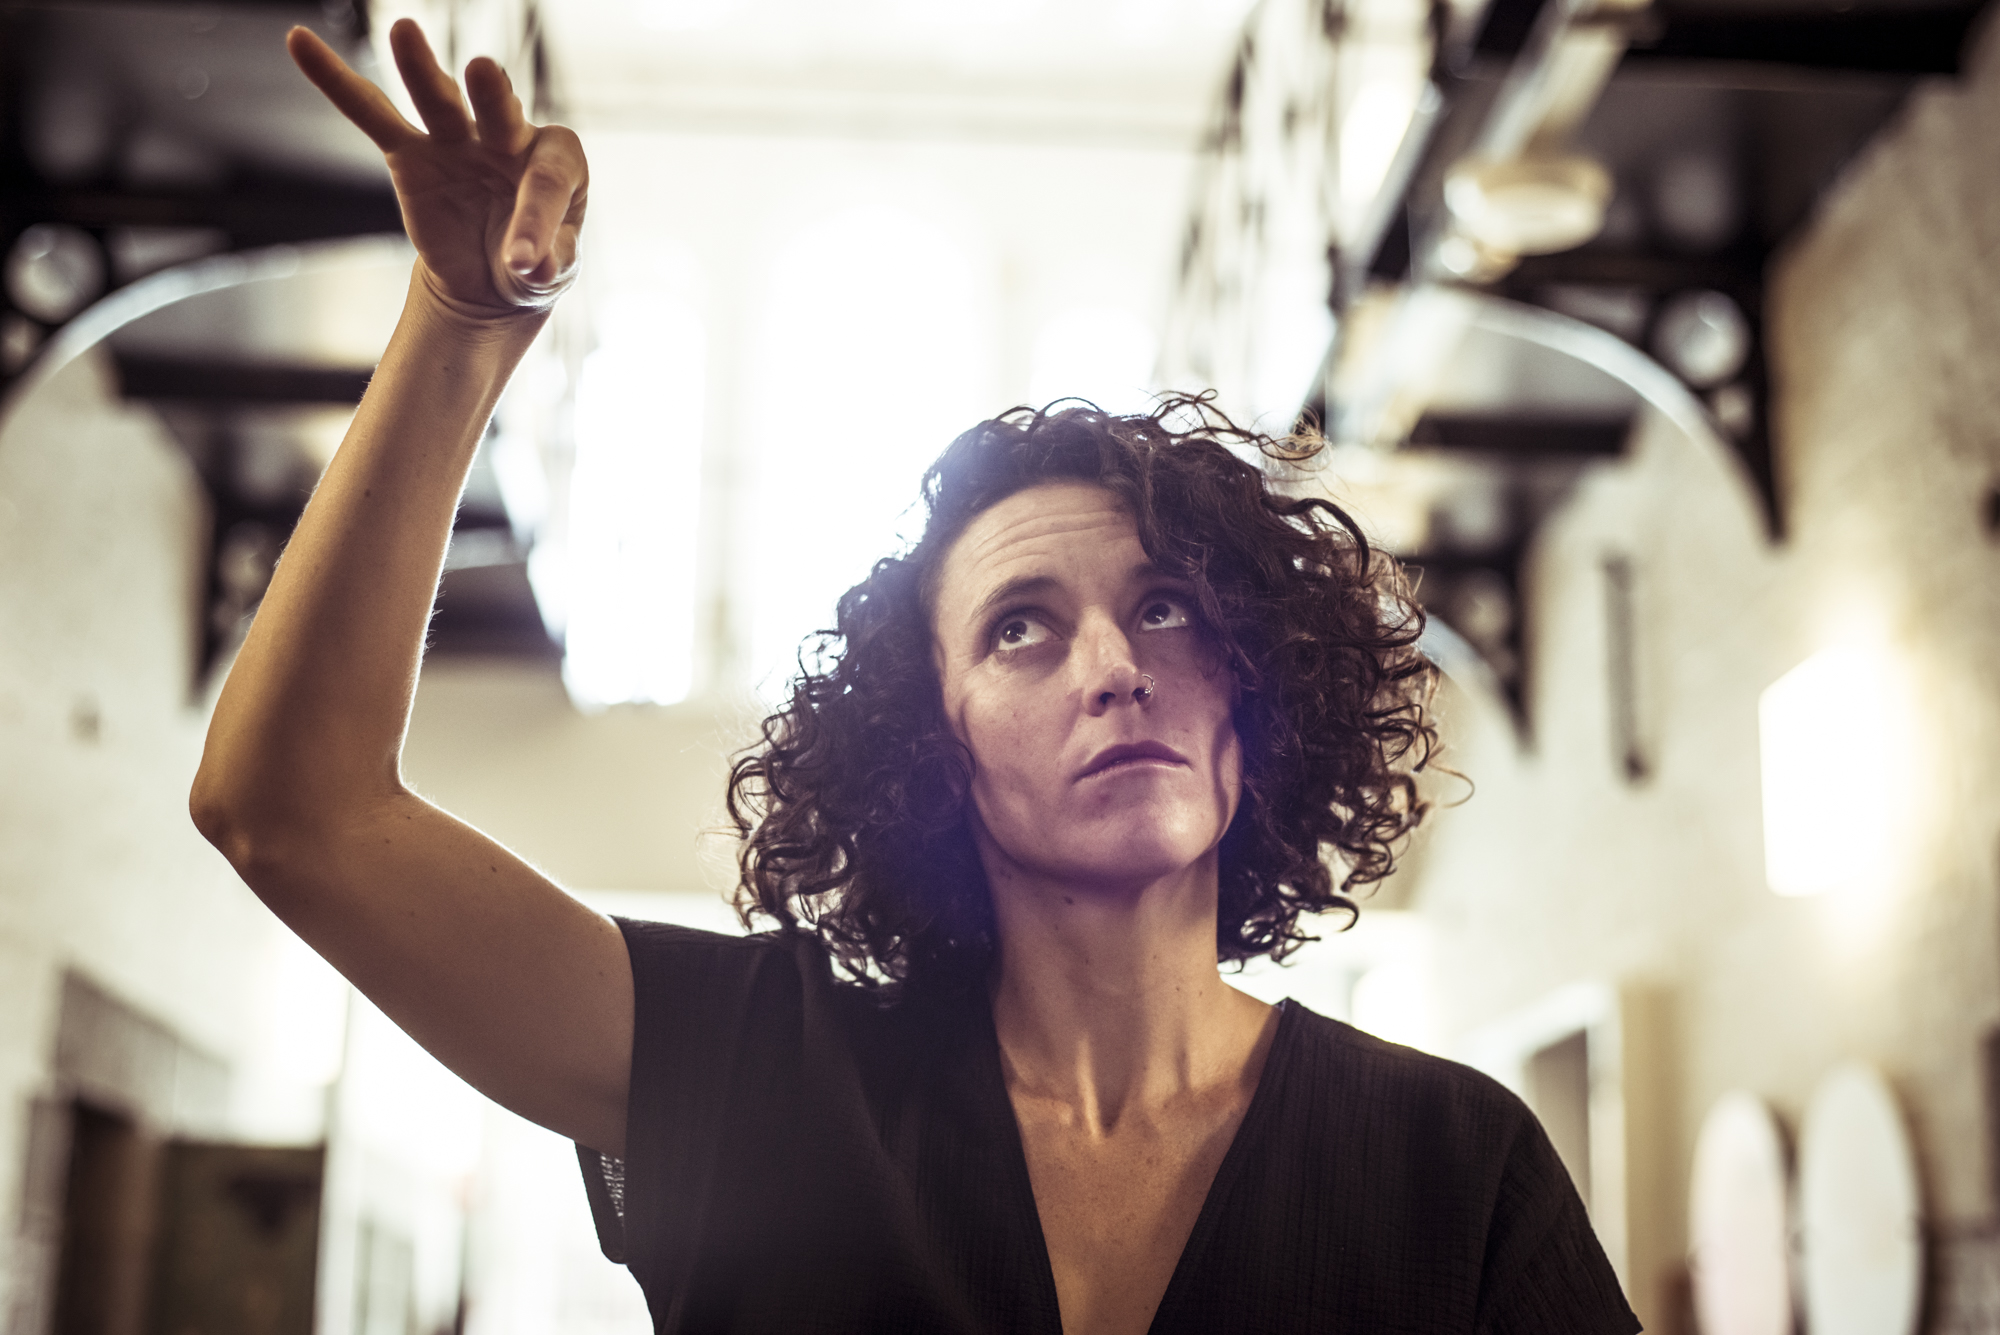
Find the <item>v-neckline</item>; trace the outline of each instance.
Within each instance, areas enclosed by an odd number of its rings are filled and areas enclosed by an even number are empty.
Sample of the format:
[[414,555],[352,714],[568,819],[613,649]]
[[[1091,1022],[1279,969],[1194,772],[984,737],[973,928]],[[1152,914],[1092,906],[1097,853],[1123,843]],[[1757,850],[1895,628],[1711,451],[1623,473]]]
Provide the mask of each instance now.
[[[1216,1225],[1227,1190],[1265,1117],[1288,1055],[1299,1007],[1288,998],[1277,1003],[1278,1023],[1252,1095],[1204,1195],[1203,1202],[1148,1325],[1149,1335],[1162,1330],[1162,1317],[1169,1314],[1178,1292],[1192,1282],[1186,1277],[1191,1258],[1199,1257]],[[989,1006],[985,1008],[988,1043],[988,1097],[995,1100],[1006,1134],[1015,1215],[1026,1218],[1033,1279],[1042,1288],[1041,1301],[1029,1308],[1054,1313],[1056,1325],[1047,1335],[1061,1335],[1060,1301],[1032,1183],[1019,1122],[1006,1087],[997,1032]]]

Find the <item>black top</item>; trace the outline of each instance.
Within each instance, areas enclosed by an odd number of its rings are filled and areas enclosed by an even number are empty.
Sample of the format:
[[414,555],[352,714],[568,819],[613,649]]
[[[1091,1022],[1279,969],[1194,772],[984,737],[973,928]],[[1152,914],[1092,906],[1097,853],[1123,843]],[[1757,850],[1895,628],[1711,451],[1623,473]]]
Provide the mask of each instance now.
[[[659,1332],[1061,1332],[1057,1297],[985,1000],[885,1008],[833,978],[824,950],[802,933],[734,937],[621,920],[633,966],[636,1012],[626,1161],[581,1152],[603,1249],[638,1277]],[[1638,1329],[1563,1167],[1527,1107],[1493,1081],[1467,1068],[1379,1040],[1286,1001],[1259,1085],[1212,1185],[1152,1324],[1152,1332],[1516,1332],[1626,1335]]]

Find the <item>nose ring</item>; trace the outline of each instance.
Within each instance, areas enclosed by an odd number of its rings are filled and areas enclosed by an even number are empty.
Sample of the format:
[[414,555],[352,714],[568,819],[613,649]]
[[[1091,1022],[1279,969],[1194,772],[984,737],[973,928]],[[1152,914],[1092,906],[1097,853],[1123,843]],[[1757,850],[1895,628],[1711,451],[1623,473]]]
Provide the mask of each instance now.
[[1135,689],[1133,693],[1136,701],[1143,702],[1149,700],[1155,693],[1155,679],[1149,674],[1141,673],[1146,685]]

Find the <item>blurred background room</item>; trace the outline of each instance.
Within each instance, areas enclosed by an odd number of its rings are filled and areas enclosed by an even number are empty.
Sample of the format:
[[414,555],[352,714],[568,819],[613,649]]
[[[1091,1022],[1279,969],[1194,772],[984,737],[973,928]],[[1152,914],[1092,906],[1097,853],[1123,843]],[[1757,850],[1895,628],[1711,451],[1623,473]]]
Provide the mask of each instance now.
[[379,82],[392,20],[416,16],[449,62],[498,57],[538,115],[579,129],[594,172],[584,274],[502,402],[461,505],[407,746],[408,780],[606,910],[734,931],[724,771],[838,594],[911,531],[917,476],[954,433],[1009,405],[1075,395],[1127,412],[1161,389],[1202,390],[1268,430],[1323,424],[1333,447],[1286,485],[1336,497],[1418,571],[1451,774],[1427,778],[1440,810],[1355,926],[1238,982],[1493,1073],[1541,1115],[1648,1330],[1693,1335],[2000,1333],[2000,37],[1962,0],[0,0],[0,1335],[609,1335],[648,1328],[637,1285],[598,1252],[571,1147],[487,1103],[401,1035],[265,911],[193,829],[184,806],[210,708],[283,544],[389,336],[412,261],[380,157],[289,65],[281,38],[303,22]]

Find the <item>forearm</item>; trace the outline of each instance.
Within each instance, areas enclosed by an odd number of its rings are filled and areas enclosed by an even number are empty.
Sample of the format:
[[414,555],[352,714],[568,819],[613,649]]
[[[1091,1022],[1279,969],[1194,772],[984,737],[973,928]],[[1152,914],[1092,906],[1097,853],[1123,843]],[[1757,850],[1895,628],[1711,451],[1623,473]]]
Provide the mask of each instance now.
[[320,482],[285,552],[217,706],[192,800],[198,823],[219,842],[254,832],[278,834],[400,792],[398,757],[421,657],[423,641],[459,493],[499,391],[545,318],[540,312],[480,321],[457,314],[429,291],[419,267],[401,320],[337,455]]
[[396,63],[428,133],[413,128],[386,97],[304,27],[289,32],[286,45],[311,81],[382,149],[419,259],[404,315],[341,448],[298,525],[220,700],[190,803],[197,823],[273,910],[398,1023],[456,1071],[522,1114],[615,1154],[622,1145],[633,1008],[630,969],[620,931],[483,833],[406,791],[398,760],[438,577],[462,483],[501,387],[573,277],[589,171],[572,132],[528,124],[500,66],[480,57],[466,68],[471,109],[409,18],[389,32]]

